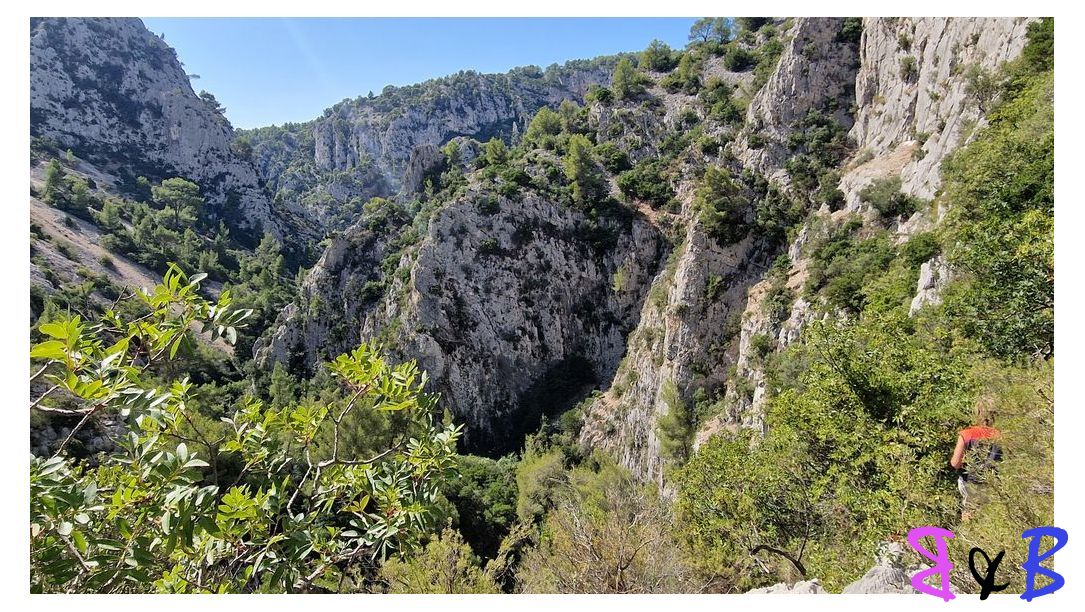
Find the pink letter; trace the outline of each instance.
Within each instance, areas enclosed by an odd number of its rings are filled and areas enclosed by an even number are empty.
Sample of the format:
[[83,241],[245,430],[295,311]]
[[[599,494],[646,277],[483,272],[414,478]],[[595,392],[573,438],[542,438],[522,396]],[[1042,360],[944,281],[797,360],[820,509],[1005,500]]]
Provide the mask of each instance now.
[[[948,559],[948,539],[955,537],[951,531],[933,526],[926,526],[913,529],[908,533],[908,543],[923,556],[935,562],[934,566],[916,574],[911,578],[911,583],[914,588],[923,593],[936,596],[948,602],[956,596],[950,591],[950,575],[953,565]],[[922,537],[931,536],[936,542],[937,555],[932,553],[921,545]],[[937,589],[925,583],[926,577],[941,574],[942,590]]]

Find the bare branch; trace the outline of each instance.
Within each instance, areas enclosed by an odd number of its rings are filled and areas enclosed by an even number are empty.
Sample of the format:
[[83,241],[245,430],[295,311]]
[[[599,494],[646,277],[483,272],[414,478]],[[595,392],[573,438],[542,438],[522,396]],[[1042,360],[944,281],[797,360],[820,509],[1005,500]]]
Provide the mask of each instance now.
[[50,395],[60,387],[60,385],[56,384],[46,391],[36,400],[30,404],[30,409],[39,408],[45,411],[61,411],[61,409],[53,409],[45,407],[41,407],[40,405],[43,400]]
[[98,408],[104,404],[97,404],[90,409],[74,428],[72,428],[68,435],[58,447],[52,457],[57,457],[72,439],[78,431],[80,431],[82,428]]
[[751,556],[755,555],[759,552],[764,551],[770,552],[778,555],[786,559],[799,571],[800,575],[804,578],[806,577],[806,570],[803,564],[791,554],[787,552],[777,548],[762,544],[756,546],[749,551]]
[[33,383],[36,379],[46,371],[53,362],[49,362],[43,366],[35,373],[29,378],[29,383]]

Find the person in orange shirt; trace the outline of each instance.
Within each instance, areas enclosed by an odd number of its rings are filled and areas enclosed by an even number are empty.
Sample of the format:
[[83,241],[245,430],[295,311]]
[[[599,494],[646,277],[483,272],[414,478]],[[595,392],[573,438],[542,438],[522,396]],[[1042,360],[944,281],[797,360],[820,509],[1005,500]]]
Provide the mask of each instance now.
[[[961,473],[958,477],[958,488],[962,498],[962,520],[969,520],[976,504],[976,485],[983,482],[988,472],[994,467],[993,463],[1001,459],[1002,451],[998,442],[1002,433],[993,426],[994,418],[994,396],[984,395],[978,401],[976,407],[976,420],[977,424],[961,430],[953,453],[950,459],[950,466]],[[973,466],[971,470],[965,469],[965,456],[971,450],[978,447],[985,451],[986,457],[979,465]]]

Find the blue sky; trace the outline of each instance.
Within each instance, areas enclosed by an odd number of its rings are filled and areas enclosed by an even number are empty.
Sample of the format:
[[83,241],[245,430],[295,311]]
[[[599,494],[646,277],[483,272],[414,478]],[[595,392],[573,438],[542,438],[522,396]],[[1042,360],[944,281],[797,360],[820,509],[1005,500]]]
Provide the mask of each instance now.
[[226,108],[226,115],[235,127],[248,128],[312,119],[339,100],[380,92],[385,85],[406,85],[468,69],[484,72],[503,72],[515,66],[533,64],[541,66],[624,51],[640,51],[655,37],[677,48],[685,45],[692,18],[447,18],[320,19],[310,18],[143,18],[147,27],[176,49],[187,73],[201,76],[192,82],[194,89],[211,91]]

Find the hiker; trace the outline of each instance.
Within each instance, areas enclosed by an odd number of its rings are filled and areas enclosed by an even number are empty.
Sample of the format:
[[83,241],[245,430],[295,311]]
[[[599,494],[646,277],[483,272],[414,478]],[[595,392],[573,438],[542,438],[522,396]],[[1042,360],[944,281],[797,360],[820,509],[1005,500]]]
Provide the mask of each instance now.
[[[1001,460],[1002,451],[997,441],[1002,433],[993,426],[994,416],[994,397],[986,394],[977,401],[975,420],[976,424],[960,431],[955,449],[950,460],[951,467],[960,472],[958,479],[958,488],[962,498],[962,520],[968,520],[977,502],[976,485],[982,484],[990,470],[994,469],[994,462]],[[977,447],[985,449],[985,458],[969,469],[965,468],[965,454]]]

